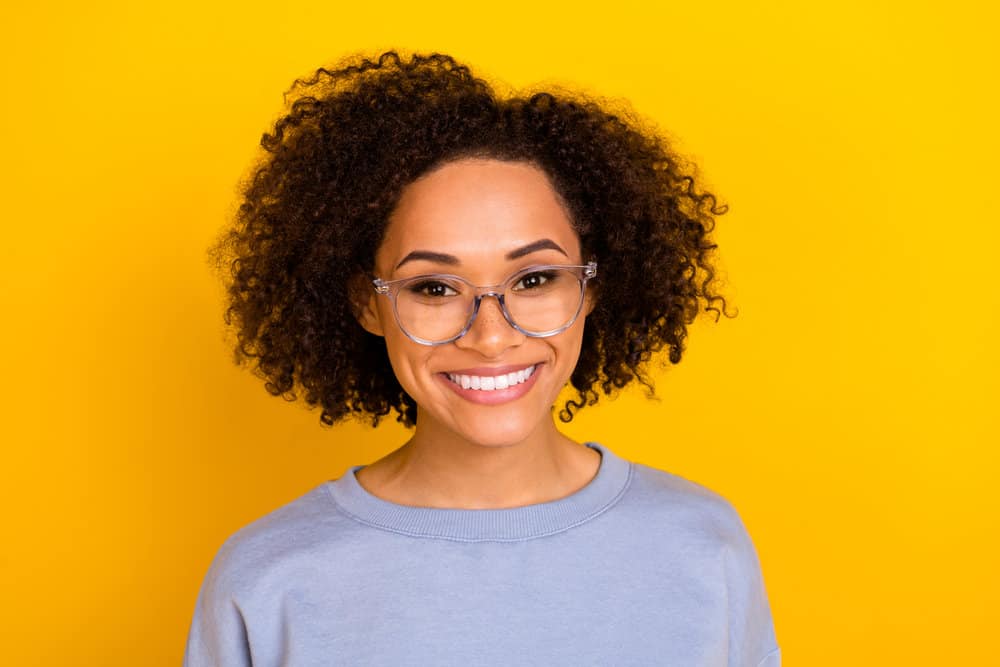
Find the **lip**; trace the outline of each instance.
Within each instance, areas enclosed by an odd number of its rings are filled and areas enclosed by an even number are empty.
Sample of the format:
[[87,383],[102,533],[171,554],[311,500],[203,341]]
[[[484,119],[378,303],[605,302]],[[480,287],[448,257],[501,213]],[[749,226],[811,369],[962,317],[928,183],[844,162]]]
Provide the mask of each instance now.
[[[535,383],[545,364],[539,362],[534,364],[528,364],[488,367],[479,367],[446,372],[437,374],[437,378],[456,394],[467,401],[482,405],[499,405],[516,400],[528,393]],[[465,389],[453,382],[447,377],[448,373],[463,375],[479,375],[484,376],[504,374],[526,369],[535,366],[535,370],[525,382],[503,389],[488,391]]]

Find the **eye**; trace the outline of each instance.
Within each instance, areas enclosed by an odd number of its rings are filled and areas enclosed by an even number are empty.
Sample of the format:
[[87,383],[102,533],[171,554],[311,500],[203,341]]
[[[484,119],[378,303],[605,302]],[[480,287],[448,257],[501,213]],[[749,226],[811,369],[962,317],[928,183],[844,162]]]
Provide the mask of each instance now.
[[407,291],[417,296],[428,298],[438,298],[454,296],[459,294],[453,286],[439,280],[433,280],[429,279],[416,282],[407,286]]
[[534,290],[544,287],[551,286],[550,283],[556,276],[555,272],[551,271],[535,271],[524,275],[514,284],[513,288],[515,291]]

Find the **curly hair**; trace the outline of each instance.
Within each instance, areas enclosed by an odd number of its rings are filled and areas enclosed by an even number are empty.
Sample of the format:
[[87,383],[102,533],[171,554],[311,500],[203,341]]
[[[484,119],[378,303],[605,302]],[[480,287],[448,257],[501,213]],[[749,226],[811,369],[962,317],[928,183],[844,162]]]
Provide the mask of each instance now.
[[211,248],[211,258],[226,277],[228,302],[224,321],[236,330],[235,363],[251,365],[270,393],[295,401],[297,389],[310,407],[322,406],[321,422],[329,426],[351,414],[376,424],[394,410],[404,426],[416,424],[416,405],[393,375],[383,338],[364,331],[353,314],[352,287],[359,275],[369,275],[389,217],[407,185],[439,165],[468,156],[533,163],[544,171],[567,206],[586,256],[595,258],[601,268],[597,302],[586,323],[580,356],[570,381],[577,393],[559,410],[559,419],[569,423],[577,410],[636,381],[654,391],[646,370],[655,354],[665,349],[670,363],[680,362],[689,326],[702,309],[726,315],[726,300],[714,291],[711,232],[717,216],[725,212],[712,194],[695,186],[695,167],[676,154],[665,140],[623,112],[615,113],[583,94],[540,92],[504,98],[447,54],[401,56],[392,50],[374,59],[354,57],[295,82],[286,95],[287,111],[261,139],[264,154],[244,183],[236,218]]

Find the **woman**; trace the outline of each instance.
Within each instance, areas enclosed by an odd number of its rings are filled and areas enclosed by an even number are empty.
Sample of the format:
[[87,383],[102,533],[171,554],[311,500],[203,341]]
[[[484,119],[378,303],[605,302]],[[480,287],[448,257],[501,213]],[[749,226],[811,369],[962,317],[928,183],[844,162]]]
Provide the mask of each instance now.
[[373,61],[362,59],[297,83],[289,112],[261,142],[268,153],[247,185],[237,223],[216,248],[221,264],[232,267],[227,320],[237,326],[241,359],[252,362],[272,393],[291,397],[297,388],[328,425],[353,414],[377,422],[392,412],[414,432],[409,441],[379,461],[359,466],[237,532],[221,547],[201,589],[189,638],[185,665],[622,665],[778,665],[780,659],[755,550],[735,510],[717,494],[671,474],[627,461],[601,443],[576,443],[557,430],[552,407],[568,381],[577,391],[557,412],[568,423],[577,410],[636,380],[661,349],[674,364],[680,360],[687,326],[703,307],[718,311],[726,302],[712,291],[709,231],[719,210],[662,140],[580,98],[545,93],[504,99],[446,55],[400,57],[392,51]]

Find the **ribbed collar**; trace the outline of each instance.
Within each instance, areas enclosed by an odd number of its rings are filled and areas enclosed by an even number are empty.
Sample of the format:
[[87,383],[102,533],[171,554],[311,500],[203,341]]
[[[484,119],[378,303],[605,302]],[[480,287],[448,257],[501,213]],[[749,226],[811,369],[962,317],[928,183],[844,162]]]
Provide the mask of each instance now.
[[325,487],[340,510],[358,521],[379,528],[412,536],[447,539],[459,541],[519,541],[547,535],[565,530],[594,518],[612,506],[624,493],[631,479],[632,464],[598,443],[589,442],[585,445],[597,451],[603,456],[597,474],[587,485],[571,495],[550,502],[505,509],[449,509],[408,506],[389,502],[371,494],[360,485],[354,473],[365,466],[352,466],[340,478],[326,483]]

